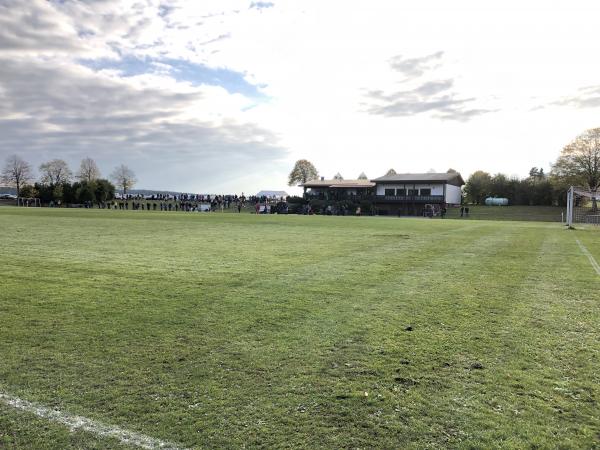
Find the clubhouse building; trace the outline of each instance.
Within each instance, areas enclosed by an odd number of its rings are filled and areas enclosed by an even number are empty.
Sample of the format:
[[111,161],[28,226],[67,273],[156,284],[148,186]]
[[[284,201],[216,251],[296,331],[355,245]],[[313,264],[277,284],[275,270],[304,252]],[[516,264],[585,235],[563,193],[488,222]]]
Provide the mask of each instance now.
[[330,180],[321,179],[309,181],[302,185],[307,200],[315,199],[333,201],[370,201],[379,215],[423,215],[425,211],[438,210],[445,206],[461,205],[461,186],[465,184],[463,179],[459,173],[417,173],[391,174],[370,180],[365,179],[349,180],[334,179]]

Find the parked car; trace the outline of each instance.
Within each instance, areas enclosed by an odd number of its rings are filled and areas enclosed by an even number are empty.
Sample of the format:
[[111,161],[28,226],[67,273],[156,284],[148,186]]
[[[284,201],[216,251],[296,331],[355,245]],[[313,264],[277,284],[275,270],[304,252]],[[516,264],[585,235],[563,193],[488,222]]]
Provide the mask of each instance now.
[[0,194],[0,199],[3,199],[16,200],[16,195],[10,194]]

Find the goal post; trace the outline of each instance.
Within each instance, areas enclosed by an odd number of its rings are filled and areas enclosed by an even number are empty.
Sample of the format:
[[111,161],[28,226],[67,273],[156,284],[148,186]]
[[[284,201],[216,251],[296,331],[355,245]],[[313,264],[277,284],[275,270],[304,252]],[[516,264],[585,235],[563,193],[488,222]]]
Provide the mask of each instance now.
[[577,223],[593,224],[600,225],[600,211],[598,207],[598,201],[600,201],[600,193],[578,187],[571,186],[567,193],[567,217],[566,224],[570,227]]
[[18,206],[27,207],[41,207],[41,200],[38,198],[36,198],[18,197],[17,200],[17,204]]
[[567,204],[566,221],[566,225],[570,227],[572,227],[573,218],[572,211],[572,207],[573,201],[572,203],[573,193],[573,187],[571,186],[568,191],[567,194]]

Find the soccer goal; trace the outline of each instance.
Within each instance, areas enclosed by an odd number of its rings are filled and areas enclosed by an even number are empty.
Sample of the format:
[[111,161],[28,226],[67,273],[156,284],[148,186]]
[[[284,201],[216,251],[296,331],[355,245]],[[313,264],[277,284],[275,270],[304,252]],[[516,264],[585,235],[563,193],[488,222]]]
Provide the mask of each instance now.
[[585,189],[572,186],[567,193],[567,225],[572,226],[577,223],[595,224],[600,226],[600,211],[597,204],[600,202],[600,194]]

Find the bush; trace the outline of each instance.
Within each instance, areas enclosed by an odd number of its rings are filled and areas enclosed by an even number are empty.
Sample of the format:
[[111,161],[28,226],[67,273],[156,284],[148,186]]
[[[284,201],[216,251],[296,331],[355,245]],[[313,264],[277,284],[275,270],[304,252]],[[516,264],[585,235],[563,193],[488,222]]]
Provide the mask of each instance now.
[[303,204],[297,203],[293,203],[288,205],[288,214],[302,214],[302,210],[304,206]]
[[288,197],[287,198],[287,203],[290,204],[305,204],[306,202],[306,201],[303,197],[297,196],[290,196]]
[[39,193],[35,187],[31,185],[23,185],[25,186],[21,187],[20,193],[20,197],[25,198],[38,198],[39,194]]

